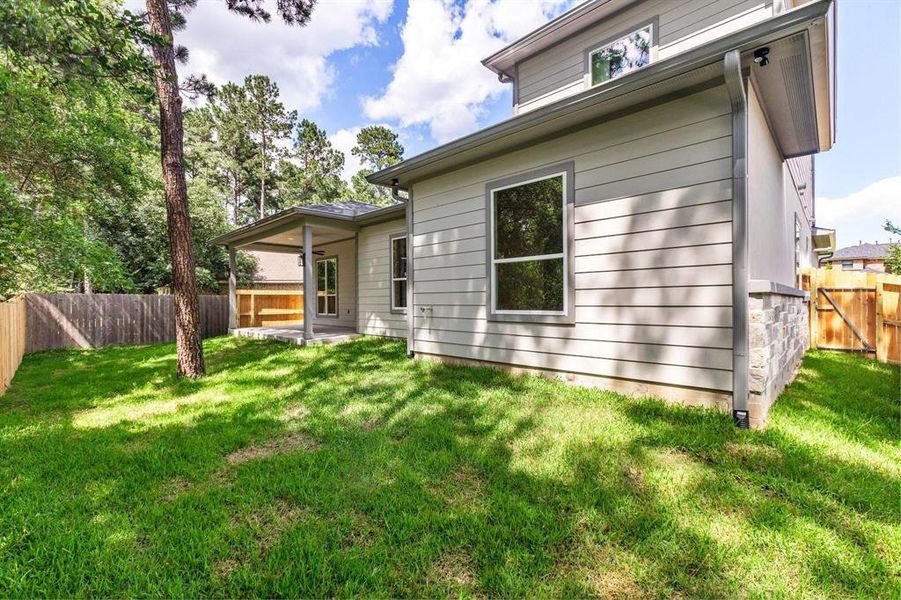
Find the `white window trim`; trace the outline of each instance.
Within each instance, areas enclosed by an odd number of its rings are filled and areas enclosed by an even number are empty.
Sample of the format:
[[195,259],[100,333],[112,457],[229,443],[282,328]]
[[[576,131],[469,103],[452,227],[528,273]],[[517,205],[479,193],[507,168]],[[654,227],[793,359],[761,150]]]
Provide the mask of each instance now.
[[[405,281],[405,300],[406,298],[406,288],[408,277],[394,277],[394,242],[398,239],[407,239],[407,233],[400,233],[389,236],[389,278],[390,282],[389,291],[389,303],[391,312],[396,313],[406,313],[406,307],[397,306],[395,300],[395,283],[401,281]],[[407,258],[407,269],[409,269],[409,255]]]
[[[338,262],[338,255],[317,258],[315,262],[316,294],[316,317],[338,318],[339,314],[339,307]],[[335,268],[335,294],[324,293],[326,299],[325,304],[326,312],[320,312],[319,309],[318,299],[320,295],[318,272],[319,264],[330,260],[334,260]],[[328,313],[328,298],[332,296],[335,298],[335,313]],[[326,287],[327,285],[327,272],[326,274]]]
[[[657,48],[658,44],[656,39],[657,29],[657,16],[653,20],[643,23],[636,28],[627,32],[618,34],[614,37],[606,39],[602,44],[588,48],[585,53],[585,84],[587,88],[592,88],[604,85],[630,74],[641,70],[653,64],[657,59]],[[648,64],[644,65],[626,73],[621,74],[596,84],[592,84],[592,56],[597,53],[603,51],[622,39],[647,29],[649,33],[649,39]]]
[[[489,258],[490,262],[492,291],[491,298],[491,314],[496,315],[525,315],[548,316],[566,316],[570,291],[567,269],[569,254],[569,230],[567,226],[570,208],[567,196],[569,174],[565,169],[545,175],[494,188],[490,191],[489,214],[489,224],[492,234],[492,245]],[[562,177],[562,188],[561,200],[562,204],[563,252],[559,253],[496,259],[496,246],[497,238],[495,224],[495,196],[497,192],[553,178]],[[497,288],[498,282],[496,264],[562,259],[563,263],[563,300],[564,308],[560,311],[497,309],[497,303],[498,292]]]

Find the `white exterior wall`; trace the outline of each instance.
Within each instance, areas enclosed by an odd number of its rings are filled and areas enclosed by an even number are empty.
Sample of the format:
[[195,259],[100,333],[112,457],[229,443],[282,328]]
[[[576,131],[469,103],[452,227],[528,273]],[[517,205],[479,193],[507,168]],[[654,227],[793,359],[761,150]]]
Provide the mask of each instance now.
[[750,84],[748,98],[749,154],[748,158],[749,264],[750,279],[770,280],[797,288],[795,268],[795,216],[801,222],[801,247],[800,262],[802,267],[814,266],[815,260],[812,249],[811,230],[811,217],[808,205],[803,202],[788,166],[784,161],[770,131],[762,107]]
[[[725,87],[711,89],[413,185],[414,352],[595,376],[727,392],[732,387],[731,228],[731,110]],[[570,160],[575,162],[575,326],[493,322],[486,319],[486,227],[485,186],[489,182]]]
[[405,220],[404,218],[361,228],[358,234],[358,252],[359,268],[358,272],[359,314],[357,329],[358,333],[404,338],[407,334],[406,314],[392,312],[390,306],[390,236],[405,233]]
[[[338,317],[315,315],[314,320],[314,329],[316,324],[335,325],[347,327],[354,327],[356,320],[356,290],[355,283],[356,263],[355,244],[353,239],[314,246],[314,252],[321,252],[325,254],[319,255],[314,254],[314,261],[336,255],[338,259]],[[316,268],[314,264],[313,274],[316,279]],[[314,299],[314,308],[317,303]]]
[[607,42],[615,36],[630,32],[634,28],[653,19],[658,23],[656,54],[657,60],[662,60],[749,26],[771,16],[773,12],[771,0],[645,0],[590,27],[566,40],[517,64],[516,91],[514,97],[519,99],[513,114],[525,112],[588,89],[591,84],[585,66],[585,49]]

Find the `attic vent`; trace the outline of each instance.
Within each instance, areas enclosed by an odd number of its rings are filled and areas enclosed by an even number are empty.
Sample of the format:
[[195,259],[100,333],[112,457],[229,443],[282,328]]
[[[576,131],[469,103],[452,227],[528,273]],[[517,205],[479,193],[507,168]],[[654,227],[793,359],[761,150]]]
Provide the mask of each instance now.
[[765,107],[775,136],[784,156],[792,157],[816,153],[819,149],[812,75],[806,33],[801,33],[768,43],[770,64],[764,67],[752,65],[752,75],[755,86]]
[[811,76],[806,56],[799,53],[786,56],[779,61],[785,86],[789,110],[791,114],[798,145],[802,147],[816,147],[817,141],[815,117],[811,100],[813,91],[810,86]]

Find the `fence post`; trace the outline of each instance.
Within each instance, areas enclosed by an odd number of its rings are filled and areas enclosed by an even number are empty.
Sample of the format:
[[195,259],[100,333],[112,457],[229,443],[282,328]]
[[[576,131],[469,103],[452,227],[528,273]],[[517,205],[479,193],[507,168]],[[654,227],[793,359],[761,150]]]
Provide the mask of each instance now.
[[819,269],[811,269],[809,279],[809,291],[810,295],[809,310],[809,348],[813,349],[817,349],[818,337],[819,333],[818,328],[819,313],[818,312],[818,302],[819,294],[818,290],[819,282],[818,277]]
[[884,320],[883,307],[884,283],[877,280],[876,285],[875,299],[876,307],[876,338],[875,342],[876,352],[876,358],[878,362],[887,362],[887,350],[885,342],[887,341],[884,331],[883,318]]

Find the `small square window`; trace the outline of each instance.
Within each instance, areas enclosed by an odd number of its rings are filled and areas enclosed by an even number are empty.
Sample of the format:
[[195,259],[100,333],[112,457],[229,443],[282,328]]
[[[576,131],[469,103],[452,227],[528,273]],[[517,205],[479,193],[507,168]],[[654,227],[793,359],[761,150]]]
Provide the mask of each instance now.
[[590,52],[589,57],[590,80],[592,86],[606,82],[648,65],[651,61],[652,27],[650,24]]

